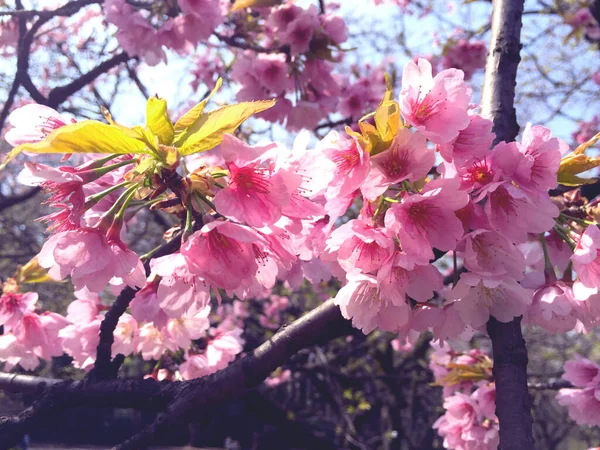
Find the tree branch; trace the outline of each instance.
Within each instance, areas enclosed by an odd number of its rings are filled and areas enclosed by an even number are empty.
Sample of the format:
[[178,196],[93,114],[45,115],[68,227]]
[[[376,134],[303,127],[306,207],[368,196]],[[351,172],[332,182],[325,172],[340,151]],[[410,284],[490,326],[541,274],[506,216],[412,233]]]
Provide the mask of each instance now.
[[156,436],[173,424],[180,421],[188,421],[211,406],[237,396],[262,382],[271,372],[284,363],[300,349],[350,333],[352,329],[351,323],[342,317],[338,307],[330,299],[291,324],[282,328],[270,339],[257,348],[252,354],[240,359],[226,368],[212,375],[192,381],[189,386],[179,392],[164,414],[160,414],[152,424],[116,448],[120,450],[136,450],[152,443]]
[[[120,359],[111,360],[112,352],[112,345],[114,342],[114,332],[120,318],[125,312],[138,290],[130,287],[125,287],[120,293],[110,307],[100,325],[100,339],[97,347],[96,360],[94,367],[88,375],[88,379],[96,381],[116,378],[118,370],[122,362]],[[181,243],[181,235],[179,232],[169,241],[161,246],[153,253],[152,258],[160,257],[175,252],[179,247]],[[147,275],[150,272],[149,259],[144,265]]]
[[[534,450],[534,441],[532,427],[531,400],[527,385],[527,372],[528,356],[521,328],[521,316],[508,323],[502,323],[491,317],[487,325],[487,330],[492,342],[494,362],[493,373],[496,386],[496,414],[499,418],[500,450]],[[487,61],[482,99],[483,114],[488,116],[493,120],[496,137],[495,144],[501,141],[509,142],[514,141],[519,131],[514,104],[517,68],[520,61],[520,35],[522,24],[523,0],[493,0],[492,32],[490,50]]]
[[169,425],[180,420],[190,420],[210,406],[237,396],[261,383],[271,372],[284,363],[300,349],[347,334],[353,330],[350,323],[344,319],[333,300],[329,300],[288,326],[282,327],[272,338],[261,345],[252,353],[239,359],[224,369],[206,377],[183,382],[158,382],[151,379],[111,380],[92,382],[88,380],[78,381],[62,381],[24,375],[0,374],[0,389],[21,392],[39,392],[42,398],[18,415],[0,418],[0,449],[12,446],[25,434],[51,415],[67,408],[81,405],[159,410],[168,409],[153,424],[125,443],[122,448],[138,449]]
[[53,108],[56,108],[70,96],[92,82],[101,75],[107,72],[114,67],[129,60],[131,58],[124,51],[101,63],[93,69],[66,85],[54,88],[49,94],[46,105]]
[[42,190],[38,187],[34,187],[24,192],[23,193],[0,199],[0,212],[13,206],[17,205],[30,199],[36,195]]

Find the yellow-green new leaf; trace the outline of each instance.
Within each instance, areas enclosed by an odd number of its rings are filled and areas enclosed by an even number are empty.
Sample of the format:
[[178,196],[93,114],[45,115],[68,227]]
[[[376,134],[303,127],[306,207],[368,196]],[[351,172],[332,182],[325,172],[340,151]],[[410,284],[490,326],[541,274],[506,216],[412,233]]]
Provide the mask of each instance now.
[[5,165],[22,151],[27,151],[33,153],[56,153],[60,154],[77,153],[131,154],[152,153],[143,142],[129,136],[119,128],[93,120],[88,120],[58,128],[48,135],[43,141],[19,145],[8,154],[4,164],[0,165],[1,170]]
[[174,134],[174,126],[167,114],[167,102],[163,99],[156,97],[150,97],[147,102],[146,113],[146,126],[150,131],[153,134],[158,137],[160,144],[169,145],[173,142]]
[[189,128],[182,140],[182,144],[179,149],[179,153],[184,156],[209,150],[220,144],[225,133],[231,133],[237,129],[243,122],[253,115],[274,106],[275,100],[264,101],[244,102],[237,104],[225,106],[204,115]]
[[236,0],[234,4],[232,5],[231,10],[232,12],[247,8],[264,7],[268,7],[277,5],[281,3],[281,0]]
[[215,86],[209,95],[203,100],[188,111],[175,123],[174,128],[175,136],[175,140],[178,141],[182,134],[198,120],[199,120],[203,113],[206,105],[212,96],[219,90],[222,85],[222,80],[223,79],[219,78]]

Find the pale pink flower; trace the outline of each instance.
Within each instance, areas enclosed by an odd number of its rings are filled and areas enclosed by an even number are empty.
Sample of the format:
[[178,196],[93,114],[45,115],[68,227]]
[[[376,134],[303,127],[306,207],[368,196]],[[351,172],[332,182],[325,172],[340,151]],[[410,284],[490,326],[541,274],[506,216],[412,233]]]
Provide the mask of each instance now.
[[[223,189],[218,192],[214,199],[215,206],[220,214],[237,221],[246,223],[255,227],[260,227],[273,224],[282,216],[282,209],[290,202],[290,194],[287,189],[283,174],[279,172],[273,173],[272,169],[261,167],[259,159],[265,157],[265,152],[273,148],[272,146],[252,147],[241,144],[230,137],[220,146],[229,170],[229,184]],[[242,150],[247,150],[249,155],[240,154]]]
[[192,15],[196,20],[194,28],[202,31],[199,39],[205,40],[209,38],[215,28],[223,22],[223,17],[219,0],[177,0],[177,3],[183,13]]
[[471,161],[484,159],[489,152],[495,136],[492,131],[493,122],[479,115],[472,112],[469,116],[469,125],[464,129],[459,131],[458,136],[453,140],[447,143],[438,146],[439,153],[446,161],[451,162],[458,166],[462,166]]
[[384,228],[376,227],[370,222],[358,219],[354,219],[334,230],[327,242],[329,251],[337,251],[337,258],[342,268],[348,272],[356,270],[366,273],[374,272],[382,266],[393,255],[395,244],[390,232]]
[[342,17],[330,14],[320,15],[321,24],[323,31],[331,40],[334,44],[338,45],[346,41],[348,37],[348,30],[345,22]]
[[400,203],[393,204],[391,208],[386,212],[385,219],[386,227],[397,233],[402,248],[406,253],[427,261],[433,258],[432,247],[443,251],[452,250],[463,235],[463,228],[462,224],[454,212],[466,206],[469,201],[469,197],[467,193],[458,189],[459,182],[455,179],[438,179],[427,184],[420,194],[410,194],[405,196]]
[[91,292],[86,289],[79,290],[81,291],[76,291],[74,294],[77,299],[71,302],[68,306],[66,319],[71,323],[78,324],[84,324],[89,323],[96,319],[101,312],[102,304],[99,295]]
[[524,317],[526,323],[533,323],[552,333],[570,331],[576,326],[577,318],[573,306],[576,301],[573,296],[572,287],[561,281],[551,284],[543,286],[536,290],[533,296],[531,305]]
[[344,318],[352,320],[352,325],[367,334],[377,328],[387,331],[398,332],[409,323],[411,315],[411,309],[404,298],[383,296],[375,277],[371,275],[359,274],[348,274],[348,283],[339,290],[334,300],[335,304],[339,307]]
[[296,55],[309,51],[309,46],[312,39],[313,35],[320,25],[318,16],[318,12],[315,6],[311,5],[308,10],[304,10],[291,22],[284,28],[280,28],[278,34],[279,39],[282,44],[290,45],[291,54]]
[[[210,288],[204,280],[191,272],[188,267],[188,262],[180,252],[151,260],[150,265],[152,272],[161,277],[158,288],[152,287],[144,288],[138,293],[139,297],[135,302],[132,313],[140,314],[148,320],[152,319],[156,326],[162,326],[165,319],[164,314],[169,317],[178,317],[191,309],[200,309],[206,306],[210,301]],[[156,288],[156,304],[154,303],[153,292]]]
[[62,350],[58,338],[58,334],[61,329],[68,325],[67,321],[64,317],[57,314],[49,312],[39,315],[34,313],[26,312],[18,324],[14,327],[13,332],[19,342],[25,348],[32,351],[35,355],[43,359],[49,359],[54,356],[61,356]]
[[4,364],[4,370],[11,370],[14,366],[19,365],[26,370],[34,370],[38,367],[40,360],[31,350],[25,348],[25,346],[18,341],[15,334],[6,334],[0,335],[0,359]]
[[78,324],[71,324],[59,331],[58,335],[63,351],[73,358],[73,365],[77,368],[88,370],[92,368],[95,361],[96,350],[99,342],[99,331],[102,318],[101,316],[90,322]]
[[476,70],[485,68],[487,49],[484,41],[469,41],[465,39],[461,39],[446,48],[440,64],[445,69],[455,68],[463,71],[465,80],[470,80]]
[[[556,205],[549,199],[548,194],[543,194],[533,197],[508,182],[497,182],[487,187],[487,201],[484,208],[486,214],[492,227],[512,241],[518,243],[526,241],[528,233],[542,233],[551,229],[555,223],[554,218],[558,216],[559,211]],[[535,214],[530,213],[535,210]]]
[[49,269],[49,274],[56,279],[64,279],[67,275],[71,275],[72,282],[77,290],[86,287],[93,292],[101,292],[112,278],[119,278],[129,285],[134,286],[142,286],[145,281],[145,273],[138,256],[121,242],[109,242],[104,234],[96,229],[86,228],[70,231],[63,231],[51,236],[45,243],[38,256],[38,260],[41,266]]
[[592,75],[592,81],[596,84],[600,86],[600,70]]
[[252,68],[256,78],[264,88],[274,93],[278,94],[290,88],[291,86],[291,80],[285,54],[281,53],[268,54],[262,53],[254,56],[252,63]]
[[203,228],[192,235],[181,248],[181,253],[185,258],[191,272],[197,275],[215,288],[234,289],[256,277],[259,268],[257,259],[263,255],[254,252],[267,245],[264,238],[251,228],[228,221],[216,220],[203,226]]
[[371,170],[360,189],[367,198],[375,198],[384,193],[390,185],[406,180],[413,182],[425,177],[435,162],[435,153],[427,147],[425,139],[421,133],[417,132],[413,133],[406,128],[401,128],[389,148],[382,152],[370,158]]
[[15,292],[6,292],[0,296],[0,323],[4,328],[5,333],[10,331],[16,326],[23,317],[24,314],[33,312],[38,299],[38,294],[34,292],[21,293]]
[[469,117],[467,112],[470,95],[469,90],[464,82],[464,76],[462,71],[454,69],[444,70],[433,77],[431,64],[427,60],[419,58],[418,65],[411,61],[405,67],[402,79],[402,90],[400,94],[400,105],[403,116],[407,122],[414,126],[428,139],[437,144],[445,144],[456,138],[461,130],[469,126]]
[[[160,284],[157,278],[156,280],[146,283],[146,285],[136,293],[129,306],[132,316],[139,322],[153,322],[160,321],[161,314],[164,314],[159,304],[157,291]],[[185,306],[182,309],[189,309],[188,301],[184,301]],[[175,308],[178,314],[180,313],[180,308]],[[159,322],[159,326],[164,324]]]
[[147,323],[139,328],[139,332],[136,352],[140,352],[144,360],[158,360],[166,350],[177,351],[177,346],[171,342],[169,336],[158,329],[153,324]]
[[187,314],[179,318],[170,318],[166,326],[166,329],[172,342],[181,348],[186,349],[190,346],[191,342],[204,336],[209,327],[209,323],[208,316],[210,312],[210,306],[208,306],[193,315]]
[[291,3],[285,3],[275,7],[271,10],[271,14],[269,15],[269,19],[277,30],[279,28],[284,29],[286,28],[303,13],[303,9]]
[[480,229],[467,234],[459,244],[456,250],[464,252],[464,265],[470,271],[475,272],[483,276],[508,276],[518,281],[522,279],[525,268],[525,259],[522,253],[515,245],[502,235],[494,231],[484,230]]
[[555,397],[560,405],[568,407],[569,416],[579,425],[594,426],[600,426],[600,387],[595,386],[582,389],[561,389]]
[[120,317],[114,332],[114,342],[111,349],[113,357],[120,354],[127,356],[136,351],[137,347],[138,324],[135,318],[129,314],[125,313]]
[[15,146],[26,143],[32,143],[40,141],[44,139],[54,130],[69,124],[77,122],[73,119],[69,119],[63,116],[53,109],[43,105],[35,104],[28,104],[13,111],[8,118],[9,123],[14,127],[5,134],[5,139],[10,145]]
[[579,240],[571,258],[573,264],[573,268],[577,274],[580,282],[586,287],[596,289],[600,286],[600,231],[596,225],[589,225]]
[[455,288],[448,294],[448,298],[456,301],[455,306],[464,322],[476,328],[485,324],[491,315],[501,322],[510,322],[513,318],[523,314],[532,301],[532,296],[530,292],[522,287],[514,280],[509,278],[503,279],[484,278],[474,273],[463,273]]
[[600,386],[600,365],[589,360],[576,353],[575,355],[575,359],[567,361],[564,365],[564,372],[562,378],[577,387],[593,387]]
[[419,302],[424,302],[430,299],[434,296],[434,292],[442,289],[443,283],[443,278],[439,271],[433,265],[415,265],[412,262],[407,264],[406,256],[397,252],[395,256],[388,261],[377,273],[377,278],[382,295],[388,298],[396,297],[400,299],[406,295]]

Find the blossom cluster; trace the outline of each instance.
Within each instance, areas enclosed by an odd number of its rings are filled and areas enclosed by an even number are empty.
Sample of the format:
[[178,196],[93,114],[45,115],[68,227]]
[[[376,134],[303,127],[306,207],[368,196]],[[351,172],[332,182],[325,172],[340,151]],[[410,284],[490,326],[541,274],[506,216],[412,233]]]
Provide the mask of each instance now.
[[573,388],[560,389],[556,397],[557,401],[562,405],[568,407],[569,415],[574,421],[580,425],[593,426],[600,426],[600,365],[585,358],[579,355],[575,355],[575,359],[567,361],[564,366],[564,373],[562,378],[572,384]]
[[159,11],[134,6],[125,0],[106,0],[104,6],[106,20],[117,27],[116,37],[121,47],[131,56],[140,56],[148,65],[155,65],[162,61],[166,63],[165,47],[182,54],[190,54],[198,43],[207,41],[218,26],[222,23],[227,12],[224,3],[218,0],[178,0],[175,9],[171,9],[167,4]]
[[[162,352],[183,349],[187,358],[181,375],[203,374],[203,368],[227,364],[241,349],[239,329],[227,321],[212,333],[214,345],[223,359],[214,359],[214,351],[199,351],[192,343],[207,331],[207,309],[213,300],[268,298],[278,279],[296,287],[305,279],[313,283],[337,278],[342,286],[334,300],[344,316],[365,333],[377,329],[399,333],[399,342],[410,342],[427,329],[440,341],[470,336],[475,330],[483,330],[490,315],[505,323],[519,316],[550,331],[589,330],[600,319],[600,233],[582,202],[571,195],[553,201],[548,193],[561,177],[574,184],[579,173],[597,163],[579,150],[566,156],[568,147],[543,127],[527,125],[519,142],[493,144],[492,122],[478,113],[462,71],[448,68],[434,75],[430,63],[422,58],[405,66],[399,98],[395,99],[389,84],[378,109],[344,134],[333,131],[309,149],[310,133],[299,133],[291,149],[274,142],[250,145],[231,134],[248,116],[268,110],[272,101],[246,102],[203,113],[207,99],[183,115],[175,124],[168,119],[165,100],[149,98],[146,127],[123,127],[106,114],[107,124],[95,121],[71,122],[54,111],[33,105],[15,111],[9,121],[16,127],[6,135],[19,151],[84,153],[83,164],[55,168],[28,161],[20,179],[45,188],[56,211],[45,218],[51,232],[37,259],[54,279],[70,277],[76,289],[100,294],[108,285],[138,288],[122,333],[131,338],[124,352],[141,352],[144,358],[158,358]],[[181,232],[182,246],[174,253],[144,261],[127,245],[126,225],[140,211],[140,204],[175,214],[182,223],[169,233]],[[82,368],[92,353],[79,349],[90,336],[75,323],[66,331],[73,345],[68,351]],[[444,279],[439,267],[451,261],[450,281]],[[272,300],[271,320],[284,299]],[[98,319],[98,312],[88,312],[86,326]],[[186,165],[185,176],[178,174],[179,166]]]
[[444,390],[444,401],[443,406],[446,412],[432,425],[444,440],[444,447],[449,449],[458,450],[476,449],[485,450],[496,450],[499,442],[498,432],[499,428],[498,418],[495,414],[495,402],[496,392],[494,383],[491,379],[491,362],[485,353],[475,349],[465,353],[454,351],[447,345],[443,347],[435,346],[435,350],[431,355],[430,367],[434,375],[436,384],[443,386]]
[[463,71],[465,80],[469,80],[473,77],[474,72],[485,67],[487,52],[486,42],[478,40],[470,41],[466,39],[459,39],[455,41],[451,40],[446,45],[441,60],[441,64],[444,69],[453,68],[459,69]]

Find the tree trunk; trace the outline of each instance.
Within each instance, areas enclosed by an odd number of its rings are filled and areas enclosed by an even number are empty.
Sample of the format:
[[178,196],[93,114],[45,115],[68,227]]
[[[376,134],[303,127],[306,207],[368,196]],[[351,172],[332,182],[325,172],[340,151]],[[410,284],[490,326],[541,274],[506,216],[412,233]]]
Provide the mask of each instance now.
[[[527,387],[527,370],[528,356],[521,329],[521,316],[508,323],[502,323],[492,317],[487,325],[488,333],[492,341],[494,362],[493,372],[496,388],[496,412],[500,425],[500,450],[533,450],[534,442],[532,429],[531,400]],[[493,0],[492,35],[489,55],[487,60],[482,100],[482,113],[493,120],[496,137],[495,144],[501,141],[514,141],[519,131],[514,104],[517,68],[520,61],[520,33],[522,25],[523,0]]]

